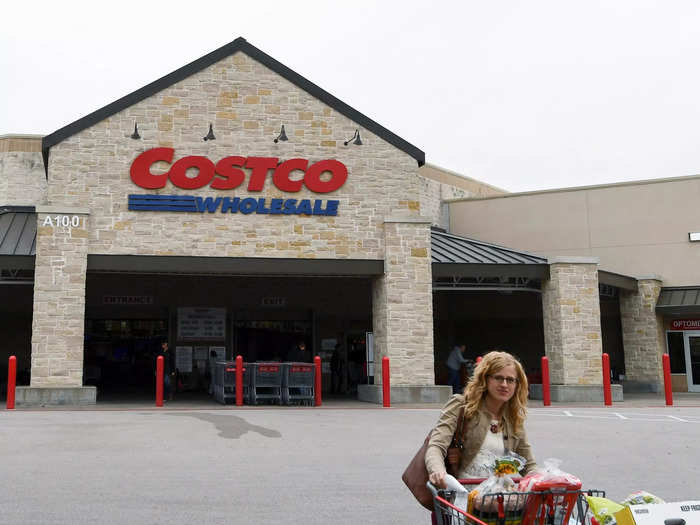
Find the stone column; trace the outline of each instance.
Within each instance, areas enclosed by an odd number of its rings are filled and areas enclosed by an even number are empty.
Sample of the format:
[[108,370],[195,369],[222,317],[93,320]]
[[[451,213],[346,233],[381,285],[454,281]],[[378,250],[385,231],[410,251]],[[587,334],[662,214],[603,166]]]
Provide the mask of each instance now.
[[95,387],[83,387],[83,358],[85,290],[88,244],[88,210],[81,208],[39,206],[37,210],[37,227],[32,340],[31,385],[18,392],[18,402],[26,404],[79,404],[95,402]]
[[[587,401],[603,399],[602,384],[602,348],[598,278],[598,258],[588,257],[556,257],[550,259],[550,278],[543,283],[542,294],[545,352],[550,362],[550,380],[552,387],[552,400],[567,401]],[[621,392],[616,392],[615,397],[621,396]]]
[[661,392],[663,383],[662,355],[665,351],[665,334],[662,316],[656,314],[655,308],[662,286],[662,280],[659,276],[638,277],[638,288],[636,292],[624,290],[620,290],[620,308],[625,364],[625,378],[624,387],[626,391],[637,392]]
[[451,392],[450,387],[436,386],[434,376],[432,284],[432,272],[430,248],[430,220],[423,218],[399,218],[385,220],[385,262],[384,275],[373,281],[373,321],[375,364],[375,387],[362,386],[358,392],[359,399],[381,403],[381,368],[382,356],[390,357],[391,403],[424,402],[441,402],[446,400]]

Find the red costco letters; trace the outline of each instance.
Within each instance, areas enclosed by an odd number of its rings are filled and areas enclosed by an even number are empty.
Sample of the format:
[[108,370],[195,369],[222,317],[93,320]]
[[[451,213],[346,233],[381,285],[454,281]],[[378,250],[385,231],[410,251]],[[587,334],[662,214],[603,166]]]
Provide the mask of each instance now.
[[[242,168],[251,169],[247,190],[253,192],[262,191],[269,171],[274,169],[273,184],[281,191],[292,193],[299,192],[303,186],[316,193],[328,193],[339,189],[346,181],[348,174],[347,167],[339,161],[330,159],[319,161],[310,165],[308,160],[297,158],[284,161],[280,163],[278,158],[268,157],[249,157],[231,156],[223,158],[215,164],[205,156],[186,156],[176,161],[166,173],[154,174],[149,170],[153,164],[159,161],[172,162],[175,149],[162,147],[148,150],[136,157],[131,166],[130,175],[133,182],[140,187],[148,189],[164,188],[168,179],[177,187],[184,189],[198,189],[209,184],[211,188],[221,190],[235,189],[243,183],[247,174]],[[300,171],[304,173],[303,179],[293,180],[289,177],[293,171]],[[197,170],[196,176],[188,177],[186,172],[191,169]],[[322,180],[321,174],[330,173],[328,180]]]

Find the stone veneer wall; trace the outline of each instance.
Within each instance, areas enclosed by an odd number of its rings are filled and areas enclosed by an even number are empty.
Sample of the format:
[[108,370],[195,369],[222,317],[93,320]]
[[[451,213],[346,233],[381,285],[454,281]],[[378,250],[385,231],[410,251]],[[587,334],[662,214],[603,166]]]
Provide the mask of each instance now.
[[[53,205],[87,206],[91,210],[90,253],[252,257],[384,259],[383,219],[398,210],[414,216],[421,216],[421,184],[416,160],[362,128],[363,146],[343,145],[359,126],[243,53],[239,52],[59,143],[51,148],[49,202]],[[295,194],[281,193],[268,180],[263,192],[246,192],[247,181],[236,190],[218,191],[206,187],[196,190],[182,190],[170,184],[160,190],[144,190],[133,184],[128,174],[132,160],[142,151],[159,146],[175,148],[175,159],[188,155],[203,155],[215,161],[229,155],[278,157],[284,159],[299,157],[315,161],[332,157],[348,165],[349,176],[344,186],[331,194],[317,195],[305,189]],[[240,197],[339,199],[338,217],[267,215],[132,212],[127,209],[128,193],[150,193]],[[283,123],[290,141],[273,143]],[[217,140],[202,141],[211,122]],[[136,121],[143,140],[129,139]]]
[[621,289],[620,296],[620,307],[625,364],[625,371],[626,381],[645,384],[653,391],[660,391],[663,383],[662,355],[665,351],[665,334],[662,316],[656,314],[655,308],[663,282],[659,279],[639,279],[637,293]]
[[471,193],[464,189],[420,176],[420,196],[419,200],[421,213],[426,217],[430,218],[432,224],[449,230],[448,215],[443,212],[443,201],[459,198],[466,198],[474,196]]
[[[37,215],[37,238],[32,329],[32,362],[31,387],[70,386],[82,386],[83,376],[83,354],[85,291],[88,243],[88,218],[86,214],[57,209],[48,210],[39,208]],[[47,216],[54,217],[59,214],[80,217],[79,227],[51,226],[43,224]]]
[[41,138],[9,135],[0,137],[0,206],[7,205],[34,205],[47,203],[47,182],[41,152]]
[[404,222],[400,219],[385,223],[386,246],[385,275],[373,281],[373,326],[375,345],[375,383],[381,383],[381,361],[385,355],[390,356],[390,377],[392,386],[407,385],[434,385],[432,282],[429,221]]
[[602,384],[601,363],[602,347],[600,321],[600,309],[597,270],[597,263],[560,263],[552,262],[550,266],[550,280],[543,282],[542,293],[545,352],[550,361],[550,379],[552,384],[573,385],[593,385]]

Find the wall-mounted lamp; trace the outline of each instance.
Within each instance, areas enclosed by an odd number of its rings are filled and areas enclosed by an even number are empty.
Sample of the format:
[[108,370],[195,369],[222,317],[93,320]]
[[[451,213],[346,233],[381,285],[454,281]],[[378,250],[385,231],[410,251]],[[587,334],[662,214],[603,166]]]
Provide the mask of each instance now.
[[209,130],[206,136],[204,137],[203,138],[204,141],[215,140],[216,138],[213,132],[213,127],[211,123],[210,122]]
[[700,232],[689,232],[689,241],[692,242],[699,242],[700,240]]
[[288,141],[288,138],[285,131],[285,127],[286,126],[282,125],[281,130],[278,136],[274,139],[274,143],[278,143],[280,141]]
[[132,133],[129,138],[137,140],[141,138],[140,134],[138,132],[137,123],[135,123],[133,135]]
[[360,136],[359,129],[356,129],[355,133],[352,138],[347,141],[344,142],[345,147],[346,146],[351,142],[356,145],[361,145],[363,144],[360,138]]

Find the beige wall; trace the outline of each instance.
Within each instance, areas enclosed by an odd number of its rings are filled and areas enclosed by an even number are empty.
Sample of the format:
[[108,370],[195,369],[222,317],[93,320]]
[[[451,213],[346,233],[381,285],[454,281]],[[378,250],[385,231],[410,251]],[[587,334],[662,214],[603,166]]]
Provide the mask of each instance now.
[[700,285],[700,243],[689,243],[688,233],[700,230],[700,176],[682,178],[508,195],[503,197],[457,201],[450,203],[451,232],[546,256],[567,255],[600,257],[600,269],[633,276],[661,275],[664,286]]

